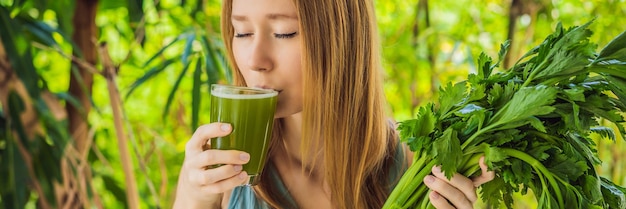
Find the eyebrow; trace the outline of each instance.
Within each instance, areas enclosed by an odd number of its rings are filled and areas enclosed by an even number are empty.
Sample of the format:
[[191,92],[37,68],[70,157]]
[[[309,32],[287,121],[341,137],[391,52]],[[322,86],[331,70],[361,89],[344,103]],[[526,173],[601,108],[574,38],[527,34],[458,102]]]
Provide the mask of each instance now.
[[[266,17],[267,18],[271,20],[284,19],[289,19],[296,20],[298,19],[296,15],[295,14],[291,15],[278,13],[270,13],[272,14],[267,14]],[[239,21],[247,21],[248,19],[248,17],[244,15],[232,15],[231,18],[232,20]]]

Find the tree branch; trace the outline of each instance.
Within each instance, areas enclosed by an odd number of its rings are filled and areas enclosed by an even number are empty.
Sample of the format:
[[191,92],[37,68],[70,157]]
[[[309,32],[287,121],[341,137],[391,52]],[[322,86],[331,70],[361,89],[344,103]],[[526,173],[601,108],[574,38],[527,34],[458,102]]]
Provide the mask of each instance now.
[[[83,65],[78,65],[78,71],[70,70],[70,77],[69,94],[75,98],[80,104],[80,108],[69,103],[65,106],[68,114],[69,130],[74,140],[74,143],[78,152],[82,153],[88,150],[85,144],[88,132],[87,114],[91,108],[91,95],[93,83],[93,72]],[[92,66],[95,66],[97,59],[97,51],[95,41],[97,37],[97,28],[95,22],[95,18],[97,11],[98,0],[77,0],[73,20],[73,24],[75,29],[72,38],[82,53],[84,60]],[[76,64],[75,58],[71,61]]]
[[127,139],[127,135],[124,131],[123,124],[123,117],[121,105],[121,98],[117,88],[115,79],[116,77],[116,69],[108,53],[108,50],[104,42],[100,47],[100,54],[101,54],[104,67],[104,73],[107,83],[114,122],[120,155],[124,173],[125,173],[126,189],[126,194],[128,201],[128,205],[130,209],[139,209],[139,202],[138,191],[136,185],[132,160],[131,157],[130,152],[127,146],[128,141]]

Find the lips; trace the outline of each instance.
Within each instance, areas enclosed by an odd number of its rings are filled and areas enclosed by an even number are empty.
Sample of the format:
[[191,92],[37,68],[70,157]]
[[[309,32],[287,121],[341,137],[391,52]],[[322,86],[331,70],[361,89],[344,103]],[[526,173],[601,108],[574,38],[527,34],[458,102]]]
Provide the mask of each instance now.
[[253,87],[258,88],[272,90],[277,91],[279,93],[283,91],[278,89],[277,89],[267,86],[262,85],[258,85]]

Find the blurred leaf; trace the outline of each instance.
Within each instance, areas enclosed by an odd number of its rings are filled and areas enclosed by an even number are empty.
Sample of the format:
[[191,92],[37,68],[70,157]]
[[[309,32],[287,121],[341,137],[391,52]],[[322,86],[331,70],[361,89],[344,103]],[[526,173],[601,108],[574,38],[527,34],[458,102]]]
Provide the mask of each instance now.
[[217,50],[213,48],[213,46],[209,40],[208,40],[206,35],[201,37],[200,39],[203,46],[205,62],[205,70],[207,74],[208,78],[209,90],[210,92],[210,86],[213,84],[217,83],[219,79],[219,70],[216,53]]
[[[39,114],[40,120],[43,124],[42,124],[46,131],[45,136],[49,138],[52,142],[48,148],[50,152],[49,158],[55,159],[58,164],[61,160],[62,156],[67,143],[71,141],[71,137],[66,127],[66,125],[63,121],[59,121],[55,118],[54,114],[41,97],[34,102],[35,108]],[[57,177],[60,182],[60,170],[51,169],[52,177]],[[42,139],[43,142],[48,140]]]
[[[129,1],[133,1],[131,0],[105,0],[103,1],[98,1],[99,5],[99,6],[98,10],[100,11],[111,10],[121,8],[126,8],[127,5],[130,5],[126,2]],[[130,15],[130,10],[129,13]]]
[[147,72],[141,77],[131,84],[130,88],[128,92],[125,97],[125,99],[129,99],[128,98],[134,90],[148,80],[162,72],[163,70],[171,64],[175,62],[175,60],[173,59],[169,59],[164,61],[161,65],[154,67]]
[[169,95],[166,104],[164,112],[163,110],[162,118],[166,118],[165,117],[169,111],[171,104],[172,103],[177,90],[189,67],[190,62],[187,62],[183,68],[182,72],[180,73],[178,78],[175,83]]
[[[48,2],[50,1],[46,0],[32,0],[33,3],[35,8],[39,11],[41,11],[43,13],[48,6]],[[42,16],[43,15],[40,15],[40,19]]]
[[118,202],[126,203],[127,202],[126,193],[125,191],[116,180],[112,177],[108,175],[101,175],[102,181],[103,179],[105,189],[110,192],[111,192]]
[[23,127],[20,115],[24,108],[24,103],[14,90],[9,93],[9,101],[10,117],[9,122],[11,129],[16,131],[20,139],[14,139],[8,132],[7,149],[3,158],[7,159],[7,163],[2,165],[1,169],[7,169],[1,173],[8,173],[8,178],[4,178],[6,186],[6,190],[2,190],[3,201],[6,201],[6,208],[23,208],[26,203],[29,195],[27,183],[28,183],[28,171],[26,165],[19,151],[15,141],[20,140],[27,150],[29,141]]
[[213,52],[213,61],[215,62],[216,70],[221,70],[223,73],[225,78],[228,83],[232,83],[232,72],[226,59],[223,51],[222,50],[226,46],[223,46],[223,42],[219,41],[222,39],[219,39],[213,38],[213,43],[214,47]]
[[188,35],[189,37],[189,33],[185,33],[178,36],[168,44],[162,48],[149,59],[142,67],[143,68],[147,67],[150,63],[158,57],[162,55],[165,50],[167,49],[179,40],[186,38]]
[[38,75],[32,62],[31,47],[29,42],[22,33],[22,28],[19,22],[9,16],[9,10],[1,5],[0,7],[0,37],[2,41],[8,57],[11,63],[13,69],[19,69],[14,71],[25,85],[31,97],[39,97],[39,89],[37,83],[38,79]]
[[71,95],[66,92],[62,92],[54,94],[56,97],[70,104],[76,108],[77,108],[79,112],[83,115],[86,114],[85,111],[84,107],[82,105],[75,97]]
[[54,39],[52,36],[57,31],[44,23],[35,21],[31,22],[26,21],[24,25],[26,28],[26,30],[30,32],[38,38],[39,38],[42,43],[48,46],[54,47],[58,47],[59,45]]
[[202,82],[201,80],[202,70],[202,60],[199,56],[196,60],[196,65],[194,73],[193,87],[192,90],[192,119],[191,130],[193,131],[197,129],[198,125],[199,115],[199,111],[202,97],[200,94],[200,90]]
[[23,5],[26,1],[27,0],[13,0],[13,7],[22,7]]
[[5,208],[23,208],[27,201],[29,194],[27,190],[27,184],[26,186],[28,172],[22,157],[17,150],[18,149],[11,139],[7,145],[7,149],[3,158],[7,159],[8,163],[4,164],[0,167],[2,170],[3,178],[0,179],[5,182],[0,183],[2,187],[0,191],[2,196],[2,206]]
[[29,140],[25,130],[22,124],[21,117],[22,112],[26,109],[25,105],[21,97],[14,91],[10,91],[8,98],[8,105],[10,122],[13,130],[17,132],[19,139],[26,149],[29,149]]
[[195,4],[192,11],[192,14],[199,13],[197,12],[202,12],[204,7],[204,1],[202,0],[195,0]]
[[[12,190],[10,178],[9,180],[11,168],[10,166],[12,162],[12,148],[13,150],[12,143],[12,138],[10,128],[11,128],[3,111],[0,110],[0,156],[0,176],[4,177],[6,178],[0,178],[0,195],[4,195]],[[5,204],[4,208],[8,208]],[[0,205],[0,208],[2,208],[2,205]]]
[[51,47],[59,47],[59,43],[52,37],[55,33],[63,37],[63,41],[69,43],[72,47],[73,52],[78,58],[82,57],[82,53],[80,47],[64,32],[58,29],[52,27],[45,22],[36,20],[23,15],[19,16],[22,24],[25,26],[26,31],[30,32],[36,37],[45,45]]
[[163,119],[166,116],[169,111],[171,104],[173,101],[175,95],[181,82],[189,68],[191,62],[189,57],[193,52],[193,48],[192,48],[194,40],[195,40],[195,34],[193,33],[187,33],[185,46],[181,58],[181,60],[184,66],[183,69],[175,83],[168,97],[166,104],[165,109],[162,115]]
[[[145,34],[145,24],[144,27],[140,27],[140,24],[145,15],[143,9],[143,0],[127,0],[127,5],[129,20],[131,27],[136,30],[135,36],[137,36],[141,34]],[[142,38],[140,41],[141,46],[145,46],[146,39]]]
[[132,23],[136,23],[140,22],[144,15],[143,6],[143,0],[127,0],[127,4],[128,12],[131,24]]
[[[61,159],[59,155],[54,154],[58,147],[46,143],[42,143],[42,146],[39,152],[32,154],[33,163],[35,171],[39,184],[42,189],[46,199],[51,205],[56,205],[56,199],[55,195],[54,184],[58,182],[62,182],[61,171],[61,164],[60,166]],[[38,137],[34,140],[41,141],[45,141],[45,138]]]
[[[73,34],[73,30],[72,19],[74,14],[75,6],[76,1],[72,0],[53,0],[55,1],[50,1],[49,5],[51,10],[53,10],[56,14],[57,22],[59,30],[63,32],[63,34]],[[72,40],[67,38],[66,38],[66,40]],[[75,49],[78,47],[74,47]]]
[[193,49],[192,47],[195,40],[195,35],[194,33],[190,33],[187,37],[184,49],[182,53],[181,60],[184,64],[185,66],[189,61],[190,63],[189,56],[193,53]]
[[[3,162],[4,150],[5,150],[7,145],[7,140],[11,137],[7,135],[10,133],[9,129],[10,127],[4,112],[0,109],[0,165],[2,165],[4,161]],[[2,183],[0,180],[0,193],[2,190]],[[4,176],[1,172],[1,168],[0,171],[0,176]]]

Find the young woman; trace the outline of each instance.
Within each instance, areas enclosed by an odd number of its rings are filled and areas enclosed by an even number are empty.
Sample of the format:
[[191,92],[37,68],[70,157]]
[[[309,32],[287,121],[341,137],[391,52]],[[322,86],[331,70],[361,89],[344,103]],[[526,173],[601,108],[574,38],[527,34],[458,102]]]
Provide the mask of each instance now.
[[[203,150],[210,138],[228,135],[232,128],[229,124],[213,123],[199,127],[187,143],[184,162],[180,174],[174,208],[381,208],[390,192],[412,158],[412,154],[399,142],[392,123],[386,116],[374,8],[372,0],[223,0],[222,33],[237,85],[274,89],[280,92],[275,117],[275,127],[267,164],[253,193],[249,187],[236,187],[247,181],[247,174],[241,168],[250,158],[248,154],[237,150]],[[428,197],[436,208],[471,208],[476,198],[475,187],[492,179],[494,174],[486,171],[486,167],[482,161],[483,175],[473,180],[457,174],[449,181],[435,166],[433,173],[423,180],[432,191]],[[205,168],[219,164],[224,165],[210,170]]]

